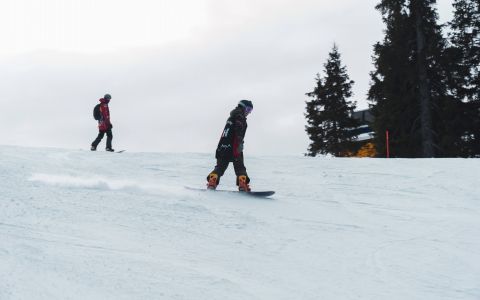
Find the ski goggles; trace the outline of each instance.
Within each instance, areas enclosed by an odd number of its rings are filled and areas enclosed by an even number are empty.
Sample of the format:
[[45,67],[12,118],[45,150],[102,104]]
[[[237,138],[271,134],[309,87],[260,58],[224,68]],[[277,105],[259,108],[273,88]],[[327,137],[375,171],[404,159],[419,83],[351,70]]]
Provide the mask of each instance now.
[[246,115],[250,114],[252,112],[253,108],[251,107],[247,107],[249,106],[245,107],[245,111]]

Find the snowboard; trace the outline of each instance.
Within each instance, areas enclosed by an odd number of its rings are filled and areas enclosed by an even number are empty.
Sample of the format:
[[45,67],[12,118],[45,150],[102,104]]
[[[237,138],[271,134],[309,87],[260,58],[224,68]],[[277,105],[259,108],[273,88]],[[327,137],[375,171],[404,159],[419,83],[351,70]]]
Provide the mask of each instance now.
[[197,188],[185,187],[190,190],[201,191],[212,193],[221,193],[234,194],[252,197],[258,197],[262,198],[271,196],[276,193],[274,192],[276,191],[256,191],[244,192],[229,190],[213,190]]
[[[110,153],[122,153],[126,151],[127,150],[120,150],[118,151],[114,151]],[[97,151],[97,150],[93,151],[90,152],[97,152]],[[100,152],[102,151],[98,151],[99,152]],[[107,150],[106,152],[108,152]]]

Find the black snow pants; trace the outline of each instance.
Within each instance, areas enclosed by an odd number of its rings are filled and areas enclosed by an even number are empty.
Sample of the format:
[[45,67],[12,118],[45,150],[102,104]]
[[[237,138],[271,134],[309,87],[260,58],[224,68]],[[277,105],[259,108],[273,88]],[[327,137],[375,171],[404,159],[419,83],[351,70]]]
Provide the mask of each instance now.
[[92,142],[92,146],[93,146],[96,148],[103,138],[106,133],[107,137],[106,146],[107,149],[111,149],[112,147],[112,141],[113,137],[112,130],[111,128],[106,131],[99,131],[99,133],[96,139]]
[[[233,158],[232,160],[220,158],[217,159],[217,163],[214,169],[210,174],[214,173],[218,175],[218,180],[217,185],[220,181],[220,177],[224,175],[225,172],[228,167],[230,162],[232,162],[234,167],[235,175],[236,173],[237,179],[236,183],[238,186],[238,177],[242,175],[243,175],[247,176],[247,182],[248,184],[250,180],[248,176],[247,173],[244,163],[243,153],[237,158]],[[208,180],[208,175],[207,177],[207,182]]]

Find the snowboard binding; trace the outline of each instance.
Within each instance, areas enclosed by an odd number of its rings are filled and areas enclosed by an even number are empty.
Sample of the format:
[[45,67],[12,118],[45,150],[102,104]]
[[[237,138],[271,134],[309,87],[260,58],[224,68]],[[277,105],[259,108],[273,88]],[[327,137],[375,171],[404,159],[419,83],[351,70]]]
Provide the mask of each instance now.
[[238,179],[238,187],[240,192],[251,192],[251,190],[248,183],[249,181],[248,177],[245,175],[239,175],[237,181]]
[[211,190],[215,190],[218,184],[218,175],[214,173],[210,173],[208,177],[207,189]]

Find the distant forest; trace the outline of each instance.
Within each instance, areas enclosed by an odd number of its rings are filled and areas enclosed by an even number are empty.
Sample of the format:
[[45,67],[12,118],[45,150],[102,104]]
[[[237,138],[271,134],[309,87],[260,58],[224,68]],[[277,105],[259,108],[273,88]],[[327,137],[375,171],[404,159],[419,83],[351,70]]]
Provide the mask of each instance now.
[[[453,19],[445,24],[439,24],[435,0],[382,0],[376,7],[385,23],[384,38],[373,46],[374,71],[370,73],[371,83],[368,94],[370,113],[374,116],[370,126],[374,135],[367,143],[358,141],[355,129],[360,126],[353,113],[357,104],[351,100],[353,80],[348,77],[347,67],[343,65],[338,47],[334,45],[324,66],[323,75],[317,74],[317,84],[313,91],[308,93],[305,116],[307,121],[306,131],[311,141],[307,155],[329,154],[342,157],[355,156],[387,157],[387,130],[389,157],[418,158],[447,157],[480,157],[480,0],[453,0]],[[359,155],[367,149],[368,155]]]

